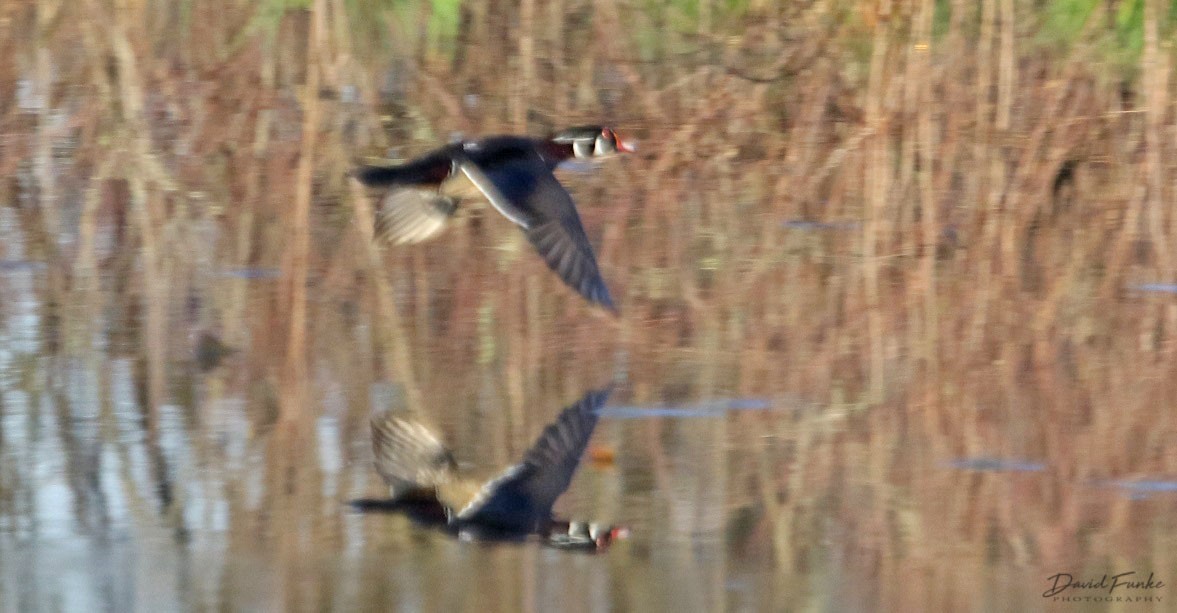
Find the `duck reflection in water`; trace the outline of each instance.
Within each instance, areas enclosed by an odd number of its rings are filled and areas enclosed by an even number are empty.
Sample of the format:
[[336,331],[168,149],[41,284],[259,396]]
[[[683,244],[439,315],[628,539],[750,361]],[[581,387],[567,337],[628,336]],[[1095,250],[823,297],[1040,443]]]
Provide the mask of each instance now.
[[552,506],[568,487],[598,420],[598,412],[609,396],[611,388],[591,392],[564,410],[542,433],[520,461],[486,480],[460,474],[452,452],[418,415],[404,408],[374,414],[371,425],[376,468],[391,489],[390,499],[363,499],[350,502],[359,511],[402,513],[414,521],[464,539],[487,541],[525,541],[535,538],[548,547],[593,552],[606,551],[615,540],[626,538],[629,529],[592,522],[562,520],[552,516]]

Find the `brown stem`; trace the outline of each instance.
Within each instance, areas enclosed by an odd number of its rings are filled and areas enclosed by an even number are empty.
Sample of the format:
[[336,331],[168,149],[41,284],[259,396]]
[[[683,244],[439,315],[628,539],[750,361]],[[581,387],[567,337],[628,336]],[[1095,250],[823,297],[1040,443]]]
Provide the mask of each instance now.
[[282,409],[284,418],[294,417],[291,412],[299,409],[301,402],[288,402],[301,399],[302,394],[298,392],[305,383],[307,368],[306,341],[307,316],[306,291],[309,248],[309,213],[313,187],[312,180],[319,121],[319,91],[322,38],[324,34],[325,0],[315,0],[311,9],[307,43],[306,73],[303,100],[302,136],[293,209],[287,231],[287,242],[283,267],[287,283],[286,294],[290,312],[283,388],[284,392]]

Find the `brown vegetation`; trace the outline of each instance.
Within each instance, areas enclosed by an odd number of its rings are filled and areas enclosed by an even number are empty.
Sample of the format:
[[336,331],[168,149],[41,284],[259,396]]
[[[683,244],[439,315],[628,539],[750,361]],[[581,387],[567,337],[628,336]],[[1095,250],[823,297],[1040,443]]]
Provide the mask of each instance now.
[[[181,403],[195,424],[221,396],[249,396],[253,427],[292,423],[269,458],[267,514],[236,507],[233,532],[276,521],[294,573],[307,522],[319,522],[314,539],[342,538],[335,513],[321,512],[320,469],[299,459],[316,447],[307,424],[320,413],[325,379],[345,389],[344,441],[362,441],[372,381],[397,380],[412,404],[457,417],[488,390],[504,403],[484,432],[453,417],[451,427],[511,458],[560,403],[605,380],[624,359],[634,403],[729,395],[807,398],[824,409],[742,414],[717,431],[695,432],[721,484],[718,513],[751,508],[750,547],[787,578],[770,609],[815,588],[804,579],[818,561],[850,569],[864,590],[848,601],[899,609],[1002,608],[994,587],[1013,584],[1035,598],[1042,574],[1114,564],[1172,572],[1173,502],[1131,501],[1089,486],[1098,481],[1176,476],[1177,300],[1134,287],[1173,282],[1177,129],[1163,2],[1145,0],[1143,49],[1136,76],[1109,69],[1083,40],[1107,26],[1097,11],[1065,52],[1033,37],[1034,3],[1015,0],[879,2],[755,2],[737,15],[704,1],[695,32],[667,25],[668,13],[621,1],[463,2],[454,39],[428,36],[429,5],[397,10],[386,27],[374,27],[342,0],[314,0],[306,10],[270,10],[234,1],[44,0],[0,4],[0,206],[12,210],[27,253],[0,252],[6,258],[44,261],[44,353],[59,357],[133,358],[149,441],[157,446],[160,406]],[[599,120],[639,137],[642,153],[564,180],[574,193],[622,315],[617,321],[592,311],[528,254],[516,230],[494,218],[475,219],[427,247],[381,252],[370,244],[371,205],[345,175],[361,156],[418,153],[458,133],[544,130]],[[673,493],[672,424],[633,421],[616,453],[621,474]],[[190,352],[194,330],[212,330],[240,353],[236,369],[196,383],[167,369]],[[965,476],[938,463],[971,456],[1006,456],[1046,462],[1042,474]],[[223,272],[277,268],[281,280],[248,282]],[[200,386],[201,401],[185,402],[180,383]],[[944,31],[933,33],[935,11],[947,9]]]

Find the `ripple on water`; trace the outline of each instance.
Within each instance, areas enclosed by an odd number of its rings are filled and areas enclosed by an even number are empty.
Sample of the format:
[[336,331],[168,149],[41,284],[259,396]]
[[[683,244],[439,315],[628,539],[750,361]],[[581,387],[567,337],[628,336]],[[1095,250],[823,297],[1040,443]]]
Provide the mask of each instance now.
[[1163,293],[1177,294],[1177,283],[1148,283],[1146,284],[1140,284],[1132,286],[1128,289],[1140,290],[1139,291]]
[[47,264],[41,261],[25,260],[0,260],[0,273],[31,272],[42,272],[47,270]]
[[598,415],[603,418],[614,419],[637,419],[657,417],[691,418],[704,417],[718,417],[730,411],[755,410],[766,410],[772,407],[773,403],[766,399],[754,398],[739,398],[735,399],[719,399],[691,405],[671,406],[634,406],[604,407],[598,411]]
[[263,280],[276,279],[282,276],[281,270],[277,268],[239,268],[235,269],[228,269],[217,272],[217,275],[222,277],[229,278],[249,280]]
[[797,219],[783,221],[782,225],[789,229],[809,231],[820,231],[847,230],[859,228],[862,222],[854,221],[836,221],[830,222],[813,220]]
[[1138,500],[1148,499],[1161,494],[1172,494],[1177,493],[1177,480],[1165,479],[1142,479],[1140,480],[1121,480],[1106,482],[1105,485],[1118,488],[1130,498]]
[[959,458],[945,462],[945,467],[963,470],[997,472],[1038,472],[1047,468],[1044,463],[1025,460],[981,456],[969,458]]

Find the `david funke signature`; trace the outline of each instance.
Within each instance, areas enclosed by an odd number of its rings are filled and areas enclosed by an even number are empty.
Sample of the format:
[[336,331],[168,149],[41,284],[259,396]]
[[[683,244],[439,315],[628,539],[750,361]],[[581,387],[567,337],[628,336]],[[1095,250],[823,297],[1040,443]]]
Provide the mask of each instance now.
[[1106,589],[1109,595],[1114,593],[1117,588],[1123,588],[1127,590],[1151,590],[1163,588],[1166,584],[1162,581],[1154,580],[1153,573],[1149,572],[1147,580],[1134,578],[1135,570],[1111,576],[1104,574],[1099,580],[1093,579],[1086,581],[1075,581],[1072,575],[1068,573],[1058,573],[1046,579],[1052,586],[1043,594],[1043,598],[1056,596],[1069,589],[1101,590]]

